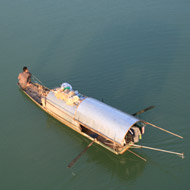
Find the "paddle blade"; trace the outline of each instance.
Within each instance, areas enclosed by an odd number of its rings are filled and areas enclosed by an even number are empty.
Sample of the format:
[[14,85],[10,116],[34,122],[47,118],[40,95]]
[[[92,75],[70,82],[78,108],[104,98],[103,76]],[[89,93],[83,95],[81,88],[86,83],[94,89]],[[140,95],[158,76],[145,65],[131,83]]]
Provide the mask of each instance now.
[[156,107],[153,105],[151,106],[150,106],[144,109],[133,114],[131,115],[135,116],[143,113]]

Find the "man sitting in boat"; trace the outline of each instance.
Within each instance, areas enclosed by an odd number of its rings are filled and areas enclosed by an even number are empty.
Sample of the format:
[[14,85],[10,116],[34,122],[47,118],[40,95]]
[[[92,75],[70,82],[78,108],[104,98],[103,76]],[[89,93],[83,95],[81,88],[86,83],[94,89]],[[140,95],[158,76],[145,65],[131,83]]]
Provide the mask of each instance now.
[[26,89],[29,85],[30,87],[31,79],[31,74],[26,66],[24,67],[23,68],[23,72],[21,73],[19,73],[18,77],[19,85],[24,89]]
[[31,79],[32,75],[29,71],[27,67],[25,67],[27,66],[23,67],[23,72],[18,75],[18,79],[19,81],[18,83],[21,88],[34,99],[39,102],[41,102],[41,97],[43,93],[42,94],[43,89],[42,91],[42,86],[38,84],[31,82]]

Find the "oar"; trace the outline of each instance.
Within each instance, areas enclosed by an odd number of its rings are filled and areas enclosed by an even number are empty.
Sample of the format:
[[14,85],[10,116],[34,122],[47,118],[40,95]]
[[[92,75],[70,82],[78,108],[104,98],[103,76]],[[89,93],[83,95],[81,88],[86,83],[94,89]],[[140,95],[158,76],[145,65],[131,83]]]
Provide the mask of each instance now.
[[149,149],[157,151],[164,152],[172,154],[175,154],[183,158],[184,158],[184,153],[180,153],[166,150],[156,148],[145,146],[133,144],[132,149],[134,147],[138,148],[142,148]]
[[96,140],[95,138],[82,152],[79,152],[81,153],[68,164],[67,168],[71,168],[82,155],[91,147]]
[[146,121],[143,121],[144,123],[148,125],[156,128],[166,132],[170,134],[180,138],[183,139],[183,137],[179,135],[176,134],[164,129],[157,126],[153,124]]
[[150,106],[144,109],[133,114],[131,115],[135,116],[143,113],[154,108],[156,106],[152,105],[154,106]]

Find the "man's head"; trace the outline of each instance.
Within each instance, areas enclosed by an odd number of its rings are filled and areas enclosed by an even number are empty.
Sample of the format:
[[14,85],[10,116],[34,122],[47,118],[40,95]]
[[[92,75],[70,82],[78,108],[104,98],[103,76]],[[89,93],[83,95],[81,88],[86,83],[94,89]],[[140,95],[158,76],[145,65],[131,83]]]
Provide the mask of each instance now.
[[25,66],[24,65],[23,70],[24,72],[28,72],[28,68]]

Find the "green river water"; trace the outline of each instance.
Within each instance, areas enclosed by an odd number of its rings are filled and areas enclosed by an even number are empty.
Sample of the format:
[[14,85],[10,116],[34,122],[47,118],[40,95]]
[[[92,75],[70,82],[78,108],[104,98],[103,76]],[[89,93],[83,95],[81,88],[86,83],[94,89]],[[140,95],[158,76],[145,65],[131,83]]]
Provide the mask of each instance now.
[[[0,190],[68,190],[72,189],[85,190],[101,190],[105,189],[114,190],[142,190],[182,190],[189,189],[190,153],[189,147],[190,141],[189,111],[190,101],[190,0],[95,0],[0,0],[0,75],[1,93],[0,106]],[[86,95],[100,100],[125,112],[132,113],[154,104],[156,108],[141,115],[141,119],[148,121],[184,137],[184,139],[180,139],[171,135],[149,126],[146,127],[146,132],[139,144],[185,153],[185,159],[169,154],[144,149],[132,150],[147,159],[147,163],[128,152],[122,155],[117,156],[97,145],[92,146],[71,169],[67,168],[68,163],[91,142],[73,131],[45,113],[24,95],[17,87],[17,76],[24,65],[49,88],[54,88],[64,82],[70,83],[74,89]]]

